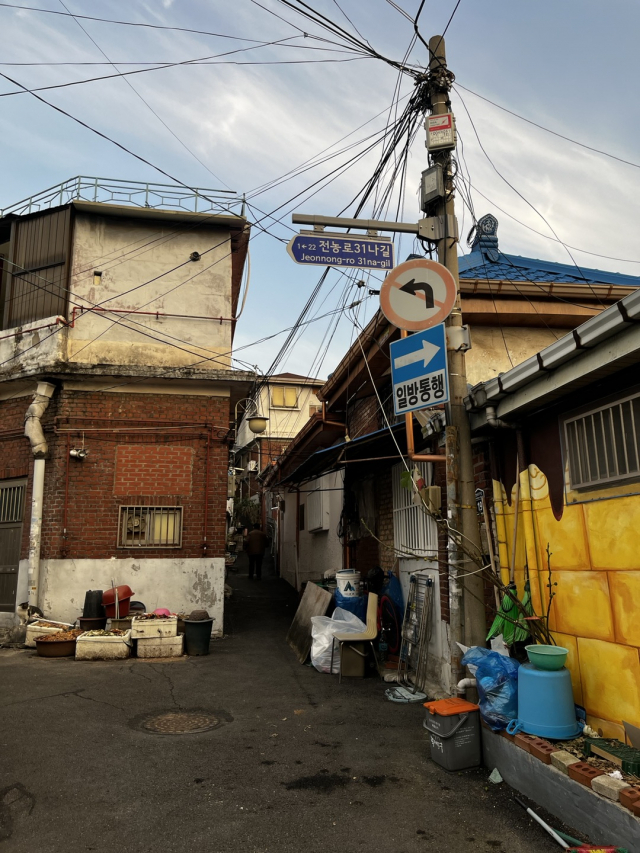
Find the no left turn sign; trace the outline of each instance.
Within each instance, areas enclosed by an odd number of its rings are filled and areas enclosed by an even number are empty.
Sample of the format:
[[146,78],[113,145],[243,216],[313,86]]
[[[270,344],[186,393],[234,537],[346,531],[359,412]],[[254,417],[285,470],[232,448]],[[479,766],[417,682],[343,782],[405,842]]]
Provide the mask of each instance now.
[[447,268],[436,262],[425,258],[407,261],[394,268],[385,279],[381,288],[380,297],[381,309],[389,322],[401,329],[408,331],[422,331],[443,322],[450,313],[454,305],[457,291],[455,280]]

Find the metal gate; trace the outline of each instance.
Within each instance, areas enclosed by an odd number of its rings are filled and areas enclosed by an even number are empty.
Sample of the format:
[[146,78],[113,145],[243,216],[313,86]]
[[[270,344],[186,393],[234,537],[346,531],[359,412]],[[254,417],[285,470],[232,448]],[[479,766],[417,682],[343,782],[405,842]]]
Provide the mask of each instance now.
[[[392,467],[393,520],[395,548],[400,557],[412,557],[422,559],[430,559],[437,558],[438,544],[438,530],[436,522],[425,511],[421,504],[415,502],[413,492],[403,487],[401,479],[405,467],[402,463]],[[415,465],[426,482],[430,482],[431,463],[411,463],[411,469]]]
[[0,483],[0,612],[14,612],[16,603],[18,571],[22,533],[22,527],[25,499],[26,481],[22,480],[13,480]]

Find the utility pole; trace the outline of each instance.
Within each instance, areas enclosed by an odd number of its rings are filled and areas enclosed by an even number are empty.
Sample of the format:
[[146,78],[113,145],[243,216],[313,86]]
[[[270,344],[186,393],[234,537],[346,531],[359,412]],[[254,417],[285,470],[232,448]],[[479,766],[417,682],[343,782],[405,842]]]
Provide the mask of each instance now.
[[[463,543],[469,549],[482,554],[476,506],[470,426],[464,400],[468,393],[464,350],[448,348],[448,359],[450,390],[450,423],[455,429],[457,441],[457,489],[451,489],[451,494],[457,494],[457,506],[450,507],[450,523],[463,534]],[[461,617],[459,626],[452,625],[453,640],[458,632],[466,645],[484,644],[485,634],[485,617],[482,574],[468,575],[479,568],[459,549],[452,548],[449,553],[458,555],[457,566],[451,567],[452,619]],[[445,195],[439,201],[434,214],[444,223],[444,236],[437,241],[438,261],[452,273],[458,288],[456,303],[446,323],[448,328],[462,327],[463,323],[459,285],[457,234],[449,235],[449,223],[455,223],[454,189],[451,150],[434,150],[430,154],[433,163],[441,165],[445,187]],[[454,76],[447,69],[444,37],[434,35],[429,42],[430,61],[427,82],[431,100],[432,115],[451,114],[450,91]],[[455,662],[457,651],[456,647],[451,655]],[[459,583],[455,578],[456,573],[461,576]]]

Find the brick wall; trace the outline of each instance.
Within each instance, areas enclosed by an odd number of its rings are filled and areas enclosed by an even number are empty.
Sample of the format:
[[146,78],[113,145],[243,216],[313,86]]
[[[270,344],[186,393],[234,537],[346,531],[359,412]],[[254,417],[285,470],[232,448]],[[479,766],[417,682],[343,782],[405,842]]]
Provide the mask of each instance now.
[[393,506],[391,468],[388,467],[375,476],[375,489],[378,526],[377,534],[381,542],[379,550],[380,565],[386,571],[396,571],[396,558],[394,550]]
[[118,445],[116,449],[114,495],[147,494],[145,495],[172,494],[184,496],[191,495],[192,491],[193,458],[194,452],[193,447],[166,446],[133,444],[135,445]]
[[[148,557],[223,557],[224,545],[228,458],[228,444],[223,440],[229,425],[229,398],[56,391],[42,422],[50,449],[46,464],[41,558],[117,558],[138,555]],[[117,548],[119,506],[136,505],[179,505],[183,507],[182,548]],[[27,438],[1,437],[0,473],[28,470],[27,504],[21,555],[27,557],[29,506],[33,462]],[[4,430],[22,427],[29,397],[0,403],[0,421]],[[68,448],[82,446],[83,434],[88,456],[82,461],[69,458]],[[207,497],[207,549],[203,549],[207,466],[207,446],[209,450],[209,487]],[[66,537],[64,533],[65,494],[68,490]]]
[[376,395],[371,396],[355,401],[349,408],[346,421],[350,438],[353,439],[378,430],[380,426],[379,404]]

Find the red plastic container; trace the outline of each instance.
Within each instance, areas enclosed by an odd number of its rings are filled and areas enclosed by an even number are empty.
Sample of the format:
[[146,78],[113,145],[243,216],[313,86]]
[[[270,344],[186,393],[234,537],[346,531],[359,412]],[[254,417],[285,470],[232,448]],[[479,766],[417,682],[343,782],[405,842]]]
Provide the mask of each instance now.
[[[128,616],[130,607],[131,598],[134,593],[128,585],[122,585],[103,591],[102,603],[105,608],[107,618],[122,618]],[[116,613],[116,595],[117,593],[118,613]]]

